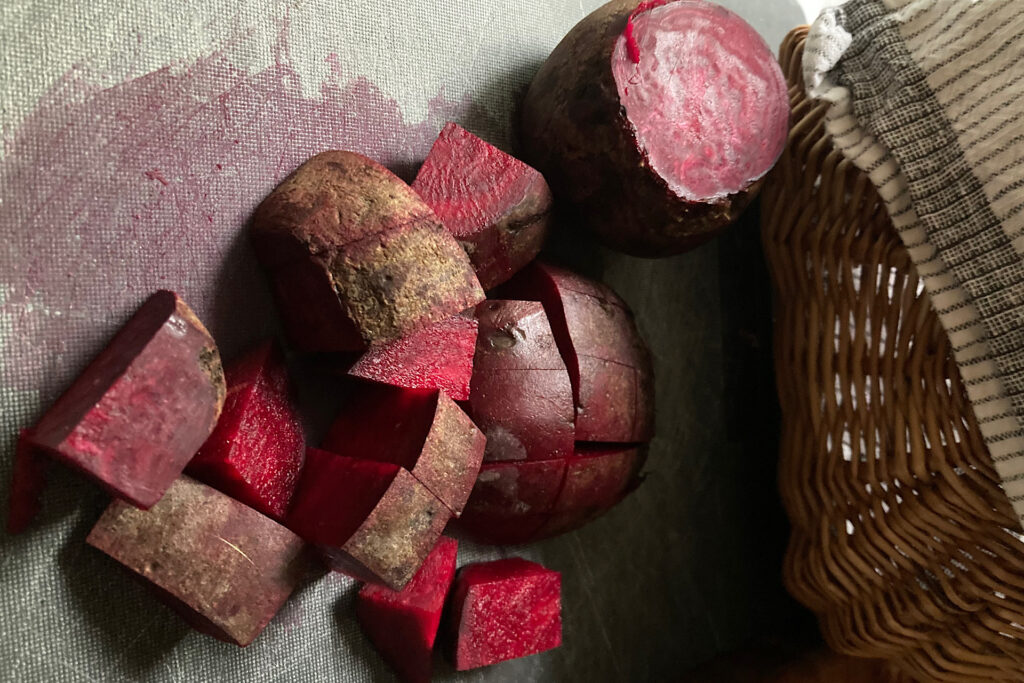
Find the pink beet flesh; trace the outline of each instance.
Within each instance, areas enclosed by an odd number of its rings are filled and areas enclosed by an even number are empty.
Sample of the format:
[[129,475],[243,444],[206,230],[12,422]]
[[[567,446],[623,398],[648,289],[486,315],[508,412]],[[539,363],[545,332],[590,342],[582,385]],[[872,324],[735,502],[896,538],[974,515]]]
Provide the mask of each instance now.
[[785,79],[770,49],[752,27],[728,10],[702,0],[681,0],[663,3],[650,2],[633,15],[612,51],[611,68],[622,105],[651,167],[677,196],[689,201],[713,201],[744,190],[772,167],[785,145],[788,127],[788,99]]
[[185,303],[172,292],[161,291],[151,296],[29,433],[33,446],[47,450],[52,456],[90,476],[116,496],[145,509],[154,504],[179,475],[213,429],[224,401],[225,387],[219,356],[213,340]]
[[561,644],[560,574],[518,557],[466,566],[457,575],[451,602],[451,629],[455,640],[454,663],[457,670],[467,670],[549,650]]
[[383,383],[417,389],[441,389],[454,400],[468,400],[477,332],[477,322],[469,317],[455,316],[433,324],[409,335],[393,341],[372,345],[348,371],[350,375]]
[[505,281],[537,255],[546,235],[552,200],[550,189],[539,172],[453,123],[448,123],[441,131],[412,186],[465,248],[484,289],[489,289]]
[[228,393],[224,409],[216,428],[187,468],[190,474],[271,517],[281,520],[287,511],[304,459],[305,447],[302,423],[290,400],[287,374],[281,349],[268,341],[226,368]]
[[566,459],[516,462],[487,462],[482,467],[475,486],[458,525],[469,537],[478,542],[504,545],[525,543],[536,539],[542,527],[548,523],[552,509],[563,486],[566,472]]
[[357,595],[356,614],[362,628],[381,655],[402,678],[410,683],[429,683],[432,670],[432,652],[441,618],[443,606],[455,573],[458,543],[453,538],[441,537],[412,580],[400,592],[372,584],[365,584]]
[[10,491],[7,531],[11,534],[21,533],[29,526],[40,510],[41,505],[40,498],[46,483],[46,474],[50,461],[35,451],[30,438],[26,430],[22,430],[16,444]]

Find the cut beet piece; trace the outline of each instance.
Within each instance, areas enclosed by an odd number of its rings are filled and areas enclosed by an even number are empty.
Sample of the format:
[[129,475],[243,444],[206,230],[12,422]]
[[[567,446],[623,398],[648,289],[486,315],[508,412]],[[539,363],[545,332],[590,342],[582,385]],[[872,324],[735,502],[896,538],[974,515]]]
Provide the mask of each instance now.
[[571,378],[576,407],[576,441],[635,443],[650,441],[654,431],[654,384],[650,352],[638,331],[632,314],[627,305],[609,287],[566,270],[545,264],[533,263],[502,288],[503,295],[542,302]]
[[305,351],[339,351],[359,349],[370,343],[395,339],[464,310],[483,299],[483,293],[465,253],[419,196],[396,176],[375,162],[355,153],[334,151],[317,155],[298,168],[263,201],[254,214],[251,234],[258,257],[271,272],[274,289],[290,338]]
[[413,683],[429,683],[432,671],[432,652],[441,618],[443,606],[455,573],[458,544],[455,540],[442,536],[413,579],[400,592],[372,584],[365,584],[359,592],[356,603],[356,614],[362,628],[378,651],[403,680]]
[[16,444],[9,497],[9,511],[6,530],[11,534],[18,534],[25,530],[38,514],[41,506],[40,498],[46,484],[46,475],[51,461],[37,453],[26,430],[21,430]]
[[561,41],[535,76],[523,102],[521,128],[526,158],[544,174],[557,197],[571,205],[585,224],[610,246],[640,256],[666,256],[696,246],[737,217],[759,187],[760,180],[774,164],[786,143],[789,112],[787,86],[772,52],[755,30],[730,11],[704,0],[656,0],[639,4],[634,0],[612,0],[583,19]]
[[401,590],[412,578],[435,544],[451,515],[450,510],[406,470],[392,463],[355,459],[317,449],[307,449],[306,462],[288,519],[289,527],[308,541],[317,545],[333,568],[361,580],[383,584],[395,590]]
[[503,282],[536,257],[546,237],[552,201],[550,189],[539,172],[453,123],[448,123],[442,130],[412,185],[468,253],[483,289],[489,289]]
[[154,585],[165,600],[198,630],[243,647],[249,644],[264,628],[313,566],[302,540],[286,528],[237,501],[184,476],[169,488],[163,498],[147,512],[120,501],[112,502],[90,533],[86,541]]
[[468,399],[478,327],[476,320],[462,315],[448,318],[396,340],[373,345],[347,372],[353,376],[393,385],[417,389],[440,389],[453,399],[459,401]]
[[471,416],[487,437],[486,461],[535,460],[563,457],[571,453],[574,436],[573,405],[570,379],[556,346],[547,318],[539,302],[487,301],[478,306],[476,312],[480,324],[469,403]]
[[507,559],[466,566],[459,571],[452,592],[449,626],[454,638],[454,662],[456,669],[462,671],[545,651],[561,645],[561,577],[558,572],[546,569],[542,565],[519,558]]
[[280,348],[272,342],[266,342],[226,368],[228,393],[223,412],[214,431],[188,466],[188,473],[275,519],[281,519],[287,511],[304,460],[305,446],[302,423],[291,402],[286,368]]
[[524,543],[537,540],[540,529],[547,523],[557,497],[562,488],[566,470],[566,459],[520,462],[492,462],[484,464],[458,526],[468,537],[477,542],[503,545]]
[[438,390],[417,390],[378,384],[368,384],[353,392],[347,405],[343,407],[322,445],[326,450],[354,457],[393,463],[404,467],[456,515],[460,515],[478,474],[485,449],[485,437],[458,405]]
[[154,504],[171,485],[214,428],[225,398],[225,384],[218,351],[210,335],[186,304],[170,291],[159,291],[149,298],[28,434],[31,443],[96,480],[114,495],[145,509]]

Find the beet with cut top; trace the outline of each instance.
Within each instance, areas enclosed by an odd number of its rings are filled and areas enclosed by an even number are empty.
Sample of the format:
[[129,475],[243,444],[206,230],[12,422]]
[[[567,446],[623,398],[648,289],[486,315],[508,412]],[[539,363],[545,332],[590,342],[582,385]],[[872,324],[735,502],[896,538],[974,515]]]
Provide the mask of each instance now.
[[458,541],[442,536],[411,581],[400,592],[372,584],[366,584],[360,589],[356,603],[356,615],[362,628],[378,651],[403,680],[413,683],[429,683],[432,670],[432,651],[440,623],[444,602],[455,574]]
[[154,504],[177,477],[214,428],[225,399],[225,383],[218,350],[206,329],[185,303],[172,292],[160,290],[151,296],[30,431],[26,437],[31,447],[42,450],[96,480],[112,494],[145,509]]
[[305,442],[302,423],[291,401],[287,373],[282,352],[276,344],[267,341],[226,368],[227,398],[218,425],[186,469],[189,474],[276,519],[281,519],[287,511],[304,460]]
[[459,529],[475,542],[503,545],[525,543],[539,539],[541,530],[549,521],[553,507],[563,487],[566,471],[566,459],[511,462],[492,462],[484,463],[458,525]]
[[36,451],[26,430],[21,430],[15,446],[14,460],[11,478],[7,532],[11,534],[21,533],[28,527],[37,515],[41,507],[40,498],[46,484],[46,474],[51,461]]
[[437,138],[412,185],[467,252],[483,288],[487,290],[503,282],[536,257],[542,246],[547,233],[552,200],[550,190],[541,174],[526,164],[498,149],[454,123],[448,123]]
[[447,507],[406,470],[392,463],[358,459],[310,448],[307,452],[306,461],[287,521],[290,528],[308,541],[317,545],[333,569],[365,581],[383,584],[395,590],[401,590],[412,578],[433,547],[451,516]]
[[456,669],[460,671],[484,666],[549,650],[561,645],[561,577],[558,572],[546,569],[542,565],[519,558],[509,558],[491,562],[469,565],[459,571],[452,592],[449,627],[453,637],[453,661]]
[[286,528],[237,501],[185,476],[176,481],[157,504],[145,511],[120,501],[112,502],[90,533],[86,541],[151,583],[164,600],[198,630],[243,647],[249,644],[264,628],[313,566],[302,540]]
[[751,199],[786,144],[789,111],[787,85],[773,53],[754,29],[732,12],[704,0],[612,0],[581,20],[557,46],[532,80],[522,107],[521,130],[527,160],[545,175],[557,199],[571,205],[583,222],[608,245],[631,254],[650,257],[672,255],[697,245],[734,220]]
[[349,375],[388,384],[415,389],[440,389],[453,399],[459,401],[468,399],[478,327],[475,319],[459,315],[438,322],[396,340],[372,345],[348,371]]

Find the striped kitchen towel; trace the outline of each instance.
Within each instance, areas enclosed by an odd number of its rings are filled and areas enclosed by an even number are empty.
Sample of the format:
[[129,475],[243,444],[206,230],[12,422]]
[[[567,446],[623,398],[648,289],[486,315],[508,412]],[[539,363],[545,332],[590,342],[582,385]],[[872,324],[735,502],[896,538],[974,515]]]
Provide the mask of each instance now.
[[1018,518],[1024,521],[1024,159],[1024,4],[1022,0],[851,0],[840,7],[825,10],[811,28],[805,48],[803,70],[809,95],[830,102],[825,125],[842,153],[867,174],[877,188],[949,334],[956,359],[984,439]]

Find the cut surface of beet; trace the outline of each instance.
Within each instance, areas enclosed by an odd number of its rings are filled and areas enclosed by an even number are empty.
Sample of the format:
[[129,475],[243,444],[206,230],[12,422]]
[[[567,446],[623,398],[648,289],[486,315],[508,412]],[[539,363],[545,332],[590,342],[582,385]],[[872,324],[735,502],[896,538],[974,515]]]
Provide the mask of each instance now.
[[432,670],[432,652],[441,619],[443,606],[455,574],[458,541],[442,536],[410,582],[399,592],[375,584],[366,584],[360,589],[356,603],[356,614],[362,628],[381,655],[402,678],[410,683],[429,683]]
[[566,459],[516,462],[490,462],[483,465],[472,493],[457,527],[475,542],[506,545],[530,542],[536,539],[540,530],[548,521],[557,497],[563,486],[566,470]]
[[159,291],[151,296],[29,432],[31,443],[95,480],[112,494],[145,509],[154,504],[177,477],[214,428],[224,402],[225,386],[218,350],[206,329],[186,304],[171,291]]
[[157,504],[145,511],[120,501],[112,502],[90,533],[86,541],[154,585],[162,597],[198,630],[243,647],[249,644],[263,629],[312,567],[304,542],[292,532],[254,510],[201,483],[184,476],[175,482]]
[[32,446],[31,439],[26,430],[21,430],[16,443],[9,496],[9,509],[6,529],[9,534],[18,534],[25,530],[37,516],[41,506],[41,496],[46,484],[46,475],[51,461]]
[[188,473],[277,520],[286,514],[304,460],[305,444],[302,424],[291,401],[287,373],[281,349],[271,342],[266,342],[226,367],[227,395],[223,412],[214,431],[187,467]]
[[561,644],[561,577],[559,573],[519,557],[465,566],[458,573],[452,593],[449,627],[454,638],[454,667],[461,671],[480,667],[549,650]]
[[348,371],[349,375],[388,384],[415,389],[440,389],[453,399],[459,401],[468,399],[478,327],[475,319],[463,316],[453,316],[393,341],[372,345]]

